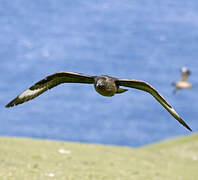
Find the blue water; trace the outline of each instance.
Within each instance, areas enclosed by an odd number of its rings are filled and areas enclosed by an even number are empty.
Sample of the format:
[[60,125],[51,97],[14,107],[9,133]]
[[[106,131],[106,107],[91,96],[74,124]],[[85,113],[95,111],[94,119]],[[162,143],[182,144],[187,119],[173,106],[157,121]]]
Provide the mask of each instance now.
[[[7,103],[28,87],[49,74],[59,71],[71,71],[94,75],[106,74],[122,78],[132,78],[147,81],[157,89],[177,111],[196,133],[198,129],[197,117],[198,99],[198,68],[198,1],[194,0],[189,1],[171,0],[163,1],[149,0],[124,0],[120,1],[116,0],[89,0],[85,1],[79,0],[69,0],[65,1],[59,0],[36,0],[32,1],[20,0],[11,1],[0,0],[0,84],[0,104],[1,108],[0,115],[0,136],[18,136],[49,139],[54,139],[79,142],[97,143],[118,145],[139,146],[174,137],[189,134],[187,130],[182,126],[149,94],[133,89],[123,94],[109,98],[103,97],[96,93],[91,85],[67,84],[61,85],[45,93],[31,101],[9,109],[3,108]],[[179,68],[186,65],[193,73],[189,80],[195,85],[193,89],[181,91],[174,95],[171,83],[179,79],[180,73]]]

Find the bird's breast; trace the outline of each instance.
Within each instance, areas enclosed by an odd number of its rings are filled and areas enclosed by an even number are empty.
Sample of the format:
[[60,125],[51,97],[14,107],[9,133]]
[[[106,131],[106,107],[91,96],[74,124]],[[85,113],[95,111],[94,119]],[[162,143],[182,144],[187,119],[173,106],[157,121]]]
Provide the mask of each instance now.
[[186,81],[179,81],[181,82],[176,82],[176,87],[181,88],[192,88],[192,84]]
[[117,91],[117,85],[116,87],[115,83],[110,82],[106,82],[105,85],[106,86],[101,87],[95,86],[97,85],[94,85],[95,89],[100,95],[109,97],[114,96],[114,95]]

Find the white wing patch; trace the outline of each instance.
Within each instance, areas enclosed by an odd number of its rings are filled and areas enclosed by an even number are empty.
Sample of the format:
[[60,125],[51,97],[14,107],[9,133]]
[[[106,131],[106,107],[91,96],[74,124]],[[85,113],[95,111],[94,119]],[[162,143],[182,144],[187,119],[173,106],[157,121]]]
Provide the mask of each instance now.
[[172,115],[173,115],[179,122],[181,118],[177,112],[171,107],[170,110]]
[[24,99],[25,98],[34,96],[43,90],[45,87],[42,88],[33,90],[28,89],[23,92],[23,93],[18,96],[19,99]]

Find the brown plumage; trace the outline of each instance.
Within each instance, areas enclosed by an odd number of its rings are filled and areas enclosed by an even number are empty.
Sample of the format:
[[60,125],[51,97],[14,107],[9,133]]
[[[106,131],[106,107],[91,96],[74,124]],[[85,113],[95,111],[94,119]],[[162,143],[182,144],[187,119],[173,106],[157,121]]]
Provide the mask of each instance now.
[[62,83],[77,83],[94,84],[95,90],[101,95],[110,97],[127,91],[127,89],[120,88],[120,86],[124,86],[126,87],[133,88],[145,91],[151,94],[169,113],[186,128],[191,131],[191,129],[181,118],[172,107],[168,103],[151,85],[146,82],[132,79],[122,79],[111,77],[106,75],[98,76],[91,76],[83,74],[76,73],[70,72],[58,72],[56,73],[51,75],[41,80],[23,92],[14,99],[9,103],[5,106],[7,107],[11,107],[16,105],[21,104],[34,98],[38,96],[49,89],[50,89]]

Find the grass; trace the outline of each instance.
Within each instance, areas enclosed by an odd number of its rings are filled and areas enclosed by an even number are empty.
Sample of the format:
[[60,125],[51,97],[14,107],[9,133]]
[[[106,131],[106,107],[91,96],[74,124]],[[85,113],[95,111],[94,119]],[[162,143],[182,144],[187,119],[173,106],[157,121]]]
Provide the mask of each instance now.
[[75,143],[56,141],[42,140],[19,138],[14,138],[0,137],[0,180],[81,180],[162,180],[198,180],[198,134],[193,135],[166,141],[151,145],[139,148],[122,147]]

